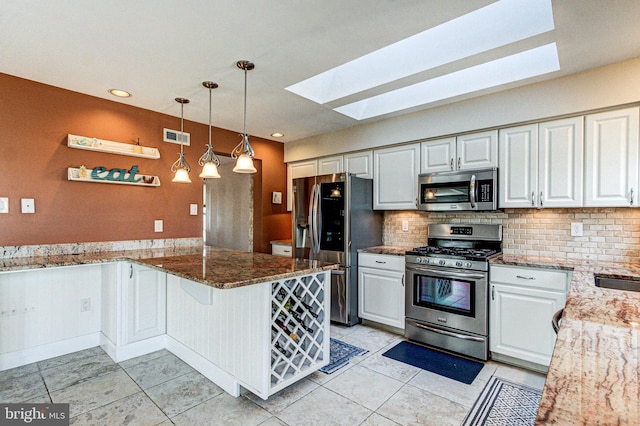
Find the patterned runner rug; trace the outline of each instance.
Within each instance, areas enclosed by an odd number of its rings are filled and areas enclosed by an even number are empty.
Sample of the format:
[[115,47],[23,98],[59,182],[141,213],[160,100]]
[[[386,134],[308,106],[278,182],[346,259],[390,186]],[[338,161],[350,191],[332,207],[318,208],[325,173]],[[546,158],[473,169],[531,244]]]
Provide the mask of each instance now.
[[542,391],[522,385],[513,383],[493,376],[488,382],[461,426],[477,426],[481,425],[494,426],[530,426],[534,424],[541,397]]
[[318,371],[324,372],[322,373],[330,374],[348,364],[350,358],[366,353],[368,351],[333,338],[330,338],[330,363]]

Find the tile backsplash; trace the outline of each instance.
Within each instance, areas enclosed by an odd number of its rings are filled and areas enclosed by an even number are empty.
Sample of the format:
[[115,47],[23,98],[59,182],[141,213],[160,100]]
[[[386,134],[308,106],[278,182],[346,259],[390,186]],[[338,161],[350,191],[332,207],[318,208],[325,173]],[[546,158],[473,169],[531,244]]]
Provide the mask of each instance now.
[[[386,211],[384,219],[383,240],[384,245],[415,247],[427,244],[427,224],[432,223],[457,223],[461,224],[478,223],[503,224],[503,250],[506,254],[532,256],[584,259],[618,262],[637,262],[640,256],[640,208],[581,208],[577,209],[506,209],[502,212],[480,213],[431,213],[412,211]],[[583,237],[572,237],[570,231],[572,221],[583,223]],[[402,221],[408,221],[408,231],[402,231]]]

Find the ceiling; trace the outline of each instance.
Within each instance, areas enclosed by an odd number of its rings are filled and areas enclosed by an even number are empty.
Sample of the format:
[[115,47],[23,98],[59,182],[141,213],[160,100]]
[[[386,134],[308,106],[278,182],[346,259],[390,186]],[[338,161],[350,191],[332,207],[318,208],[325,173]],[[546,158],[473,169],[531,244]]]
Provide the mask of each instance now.
[[[174,98],[185,97],[191,100],[184,110],[185,119],[208,123],[208,91],[200,84],[208,79],[220,85],[213,93],[213,126],[243,132],[244,72],[236,67],[236,61],[245,59],[254,62],[255,69],[248,72],[247,131],[250,135],[287,142],[397,115],[585,70],[640,56],[640,0],[552,0],[555,30],[428,70],[383,86],[385,90],[411,84],[553,42],[557,44],[561,70],[555,72],[394,113],[359,121],[332,110],[341,102],[331,102],[321,105],[292,93],[285,88],[334,67],[492,3],[488,0],[373,0],[365,2],[337,0],[241,0],[237,1],[167,0],[3,0],[0,4],[0,72],[179,117],[181,108]],[[128,90],[134,95],[126,99],[115,98],[107,92],[113,88]],[[345,98],[344,103],[362,99],[364,93]],[[366,91],[366,97],[382,92],[380,87]],[[286,135],[278,140],[269,135],[280,131]],[[500,31],[500,22],[495,22],[495,31]]]

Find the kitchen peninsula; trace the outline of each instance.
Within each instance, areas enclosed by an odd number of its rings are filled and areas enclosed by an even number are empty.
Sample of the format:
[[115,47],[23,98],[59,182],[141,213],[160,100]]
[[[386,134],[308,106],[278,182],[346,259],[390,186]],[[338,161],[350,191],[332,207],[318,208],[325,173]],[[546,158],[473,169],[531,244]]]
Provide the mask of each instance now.
[[[201,246],[175,249],[156,249],[0,259],[0,291],[38,291],[53,295],[57,284],[91,279],[89,286],[97,287],[91,297],[81,294],[83,289],[64,289],[59,292],[69,298],[79,298],[81,310],[96,311],[95,329],[60,338],[54,342],[36,342],[29,336],[14,339],[11,333],[1,333],[0,370],[61,354],[67,341],[71,352],[100,344],[116,362],[164,348],[168,349],[232,395],[240,396],[240,385],[263,399],[329,363],[329,315],[330,294],[328,287],[333,264]],[[36,314],[45,307],[26,300],[16,311],[25,310],[25,324],[30,310]],[[59,320],[54,314],[51,320],[58,327],[69,321],[82,322],[89,311]],[[75,299],[69,306],[76,306]]]

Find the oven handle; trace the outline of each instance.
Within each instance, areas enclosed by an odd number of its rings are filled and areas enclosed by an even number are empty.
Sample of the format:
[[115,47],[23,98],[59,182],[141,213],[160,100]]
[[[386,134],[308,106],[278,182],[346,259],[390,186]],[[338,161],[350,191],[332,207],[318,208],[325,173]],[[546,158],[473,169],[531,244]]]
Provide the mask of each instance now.
[[440,334],[465,340],[473,341],[478,342],[483,342],[486,340],[483,338],[475,337],[451,332],[427,326],[422,324],[407,320],[407,323],[416,327]]
[[465,278],[480,279],[485,278],[485,274],[469,274],[454,272],[444,272],[428,268],[423,268],[406,266],[407,272],[424,272],[435,275],[445,278],[453,277],[454,278]]

